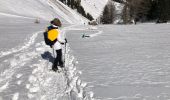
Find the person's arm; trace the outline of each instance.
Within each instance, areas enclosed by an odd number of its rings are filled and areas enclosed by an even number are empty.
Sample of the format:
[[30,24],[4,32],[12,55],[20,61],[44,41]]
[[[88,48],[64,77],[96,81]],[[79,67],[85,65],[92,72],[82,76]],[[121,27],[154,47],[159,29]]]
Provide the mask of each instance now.
[[64,44],[66,41],[62,39],[61,34],[63,33],[61,33],[59,34],[57,39],[59,43]]

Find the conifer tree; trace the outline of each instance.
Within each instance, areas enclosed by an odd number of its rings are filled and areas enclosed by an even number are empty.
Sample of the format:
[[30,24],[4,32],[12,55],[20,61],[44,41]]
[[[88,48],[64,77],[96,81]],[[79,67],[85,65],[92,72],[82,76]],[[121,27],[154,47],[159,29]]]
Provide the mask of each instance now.
[[170,0],[157,0],[158,6],[158,10],[159,16],[158,14],[158,19],[164,21],[170,20]]
[[114,15],[115,9],[114,5],[112,1],[107,2],[109,3],[104,7],[103,15],[101,19],[102,19],[102,23],[106,24],[110,24],[113,23]]
[[74,10],[75,5],[74,2],[75,4],[74,0],[71,0],[70,2],[72,10],[73,8]]
[[87,15],[87,19],[91,20],[90,21],[94,20],[94,19],[88,12]]
[[71,4],[71,0],[67,0],[67,5],[70,6]]

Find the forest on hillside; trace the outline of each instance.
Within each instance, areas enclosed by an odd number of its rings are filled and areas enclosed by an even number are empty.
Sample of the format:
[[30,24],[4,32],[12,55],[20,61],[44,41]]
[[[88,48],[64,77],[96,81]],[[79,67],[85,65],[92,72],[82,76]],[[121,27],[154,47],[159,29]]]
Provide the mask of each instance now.
[[125,24],[140,22],[146,22],[150,21],[158,23],[164,23],[170,20],[170,0],[125,0],[109,0],[107,5],[106,5],[104,9],[102,18],[101,19],[102,23],[107,24],[113,23],[114,19],[115,11],[114,3],[112,1],[120,3],[124,5],[121,15],[122,23]]
[[90,15],[87,11],[86,13],[85,11],[81,4],[81,0],[58,0],[60,1],[66,5],[73,9],[76,9],[77,11],[78,12],[83,16],[85,17],[91,21],[94,19],[91,14]]

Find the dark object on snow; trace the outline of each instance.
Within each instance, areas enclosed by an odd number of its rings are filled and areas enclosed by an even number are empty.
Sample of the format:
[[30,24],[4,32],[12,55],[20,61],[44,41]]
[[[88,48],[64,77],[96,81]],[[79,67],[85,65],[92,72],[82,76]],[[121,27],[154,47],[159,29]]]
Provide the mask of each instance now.
[[91,36],[83,34],[82,37],[82,38],[89,37]]
[[37,20],[36,18],[34,23],[39,24],[40,22],[40,21],[37,17]]
[[48,34],[48,32],[51,30],[56,29],[58,28],[51,26],[49,26],[46,32],[42,33],[44,34],[44,39],[47,46],[48,44],[51,48],[53,44],[54,46],[54,44],[57,40],[57,37],[55,40],[51,41],[48,37],[49,32]]
[[159,20],[159,18],[156,22],[156,24],[161,23],[167,23],[167,20]]
[[98,25],[96,21],[94,20],[87,23],[90,25],[95,25],[93,26]]

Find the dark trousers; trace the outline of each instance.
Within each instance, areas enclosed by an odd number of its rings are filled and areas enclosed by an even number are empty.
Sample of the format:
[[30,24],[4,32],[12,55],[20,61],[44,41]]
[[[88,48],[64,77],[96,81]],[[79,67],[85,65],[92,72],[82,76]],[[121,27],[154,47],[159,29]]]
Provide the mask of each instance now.
[[62,53],[62,49],[58,49],[60,50],[56,50],[57,56],[54,61],[53,65],[53,69],[58,69],[57,65],[58,66],[63,67]]

